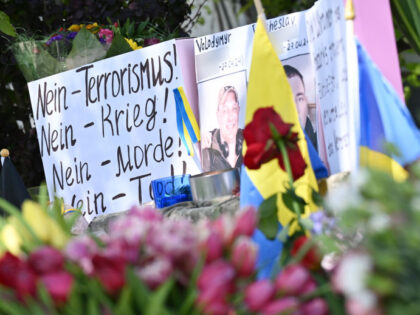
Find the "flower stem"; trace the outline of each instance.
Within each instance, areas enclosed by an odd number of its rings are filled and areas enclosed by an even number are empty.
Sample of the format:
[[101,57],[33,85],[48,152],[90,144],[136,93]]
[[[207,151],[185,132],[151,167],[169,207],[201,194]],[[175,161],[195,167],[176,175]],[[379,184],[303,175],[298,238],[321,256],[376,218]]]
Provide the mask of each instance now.
[[[276,146],[279,148],[282,155],[283,160],[285,168],[289,178],[290,189],[294,189],[293,185],[294,183],[293,175],[289,158],[285,144],[284,140],[281,137],[278,131],[274,125],[270,123],[270,129],[274,139]],[[298,223],[301,215],[301,214],[298,203],[294,200],[293,199],[292,205],[293,209],[290,209],[297,215]]]

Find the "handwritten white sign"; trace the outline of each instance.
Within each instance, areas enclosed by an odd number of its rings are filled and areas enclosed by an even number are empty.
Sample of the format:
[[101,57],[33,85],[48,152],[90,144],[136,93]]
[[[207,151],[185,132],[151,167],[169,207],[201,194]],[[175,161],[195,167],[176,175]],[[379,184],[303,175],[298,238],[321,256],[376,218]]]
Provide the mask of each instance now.
[[184,85],[175,40],[163,43],[104,60],[29,83],[29,90],[48,189],[51,198],[56,194],[75,207],[81,207],[88,221],[98,215],[126,210],[135,204],[147,203],[152,199],[151,180],[176,174],[195,174],[200,170],[187,154],[177,133],[175,102],[173,94],[173,89]]
[[332,174],[339,172],[351,170],[355,166],[356,152],[354,131],[351,126],[347,90],[348,79],[347,72],[346,45],[346,28],[344,14],[343,1],[320,0],[311,9],[306,12],[306,22],[310,48],[316,74],[316,88],[320,106],[320,113],[325,139],[326,158]]

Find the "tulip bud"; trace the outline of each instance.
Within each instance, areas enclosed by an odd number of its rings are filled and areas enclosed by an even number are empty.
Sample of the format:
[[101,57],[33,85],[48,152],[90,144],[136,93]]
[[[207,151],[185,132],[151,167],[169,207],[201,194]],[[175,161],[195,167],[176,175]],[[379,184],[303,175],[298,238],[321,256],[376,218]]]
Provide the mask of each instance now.
[[264,306],[274,297],[275,291],[274,285],[267,279],[263,279],[265,280],[260,280],[249,285],[245,290],[245,302],[249,310],[256,312],[262,310],[260,309]]
[[312,300],[308,302],[307,302],[300,307],[300,311],[302,312],[302,315],[327,315],[329,312],[327,303],[323,299],[319,298],[316,298]]
[[60,271],[63,267],[64,263],[64,258],[61,252],[54,248],[48,246],[44,246],[31,253],[28,259],[28,262],[30,266],[37,274],[41,275],[47,273],[56,271]]
[[310,275],[308,271],[303,267],[299,265],[293,265],[284,269],[277,277],[275,281],[275,285],[278,292],[287,295],[301,295],[307,281],[310,280]]
[[255,208],[253,207],[248,207],[240,211],[235,223],[233,234],[234,239],[241,235],[243,235],[251,237],[253,234],[256,227],[257,221],[257,213]]
[[41,277],[41,280],[44,285],[54,301],[59,304],[66,302],[71,291],[73,283],[73,278],[71,274],[65,271],[59,271],[57,272],[49,273]]
[[210,234],[207,239],[204,243],[204,250],[206,253],[206,262],[208,263],[216,260],[222,257],[223,253],[223,244],[220,235],[214,232],[210,232]]
[[292,297],[284,297],[286,298],[279,299],[272,302],[271,302],[264,307],[261,312],[264,315],[276,315],[285,313],[286,314],[290,314],[298,308],[298,301],[296,298]]
[[257,247],[249,238],[242,236],[238,238],[234,245],[232,255],[232,262],[237,272],[240,277],[247,277],[251,276],[254,271],[257,255]]

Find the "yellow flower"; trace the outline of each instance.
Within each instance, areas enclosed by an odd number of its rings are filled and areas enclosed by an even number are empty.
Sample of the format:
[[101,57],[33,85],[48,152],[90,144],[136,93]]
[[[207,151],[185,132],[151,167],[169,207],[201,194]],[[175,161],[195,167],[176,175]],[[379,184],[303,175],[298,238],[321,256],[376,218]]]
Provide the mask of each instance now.
[[138,45],[135,41],[131,39],[125,38],[126,41],[130,46],[133,50],[141,49],[142,47],[143,46],[138,46]]
[[13,224],[9,222],[3,228],[0,235],[1,241],[7,251],[10,251],[12,254],[17,255],[21,253],[22,238],[16,228]]
[[54,219],[49,216],[40,206],[40,205],[32,201],[27,200],[23,203],[22,208],[23,216],[24,220],[28,223],[38,238],[45,243],[52,245],[58,248],[62,248],[66,245],[68,237],[63,230]]
[[79,24],[75,24],[71,25],[68,29],[69,31],[76,32],[80,31],[80,30],[83,25],[82,24],[78,25]]
[[95,23],[87,25],[86,28],[88,30],[94,29],[90,32],[95,33],[99,32],[99,26],[96,21]]

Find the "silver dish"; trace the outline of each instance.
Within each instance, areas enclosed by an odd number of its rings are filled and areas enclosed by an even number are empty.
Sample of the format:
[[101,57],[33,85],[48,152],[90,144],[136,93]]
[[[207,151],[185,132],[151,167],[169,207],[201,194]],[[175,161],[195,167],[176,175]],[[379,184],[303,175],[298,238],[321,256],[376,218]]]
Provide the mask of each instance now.
[[198,201],[203,201],[212,200],[216,198],[225,196],[234,195],[239,193],[240,178],[238,169],[234,168],[230,169],[227,169],[203,173],[191,176],[190,181],[191,191],[193,200]]

